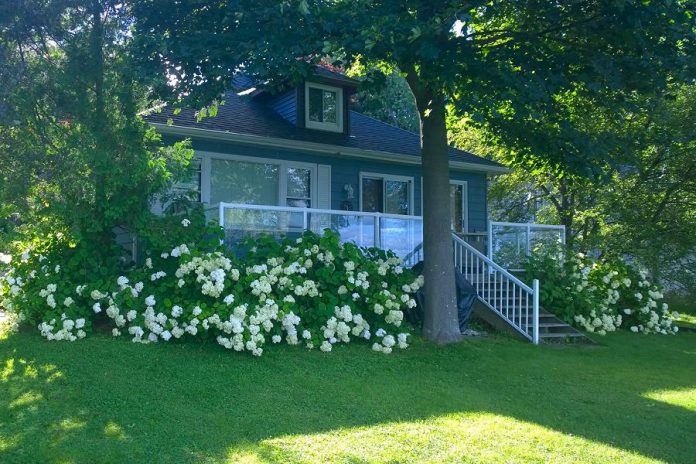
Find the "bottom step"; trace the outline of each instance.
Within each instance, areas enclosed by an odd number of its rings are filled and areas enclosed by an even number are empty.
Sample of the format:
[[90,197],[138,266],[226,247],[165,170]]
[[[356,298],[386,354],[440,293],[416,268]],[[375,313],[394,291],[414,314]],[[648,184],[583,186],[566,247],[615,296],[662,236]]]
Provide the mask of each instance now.
[[566,333],[540,333],[539,336],[541,338],[560,338],[581,337],[585,337],[585,335],[579,332],[568,332]]

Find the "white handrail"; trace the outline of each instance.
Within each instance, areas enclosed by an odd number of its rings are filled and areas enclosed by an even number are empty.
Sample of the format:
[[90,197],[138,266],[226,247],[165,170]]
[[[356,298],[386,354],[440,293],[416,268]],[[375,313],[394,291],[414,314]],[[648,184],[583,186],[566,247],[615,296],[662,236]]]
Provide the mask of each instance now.
[[562,225],[547,224],[527,223],[518,223],[498,221],[490,221],[489,224],[493,226],[521,227],[541,228],[562,230],[566,227]]
[[232,203],[221,202],[210,206],[208,209],[215,209],[216,205],[221,210],[228,208],[252,210],[273,211],[299,213],[322,214],[337,214],[351,216],[375,217],[382,218],[388,218],[410,220],[422,220],[422,216],[403,215],[386,213],[343,210],[337,210],[313,208],[290,207],[263,205],[256,205]]
[[528,292],[532,294],[533,289],[512,274],[504,268],[496,263],[488,257],[457,236],[453,234],[453,240],[458,243],[466,247],[468,251],[477,256],[483,261],[496,270]]
[[539,344],[539,281],[535,279],[530,287],[465,241],[453,234],[455,266],[464,276],[475,289],[479,300],[495,312],[515,330],[535,344]]

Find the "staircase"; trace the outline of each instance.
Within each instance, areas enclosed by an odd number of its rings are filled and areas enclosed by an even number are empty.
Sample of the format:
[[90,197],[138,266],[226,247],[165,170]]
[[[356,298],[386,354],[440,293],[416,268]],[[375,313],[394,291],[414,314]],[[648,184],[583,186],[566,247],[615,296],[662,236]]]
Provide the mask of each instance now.
[[543,343],[574,342],[591,343],[593,342],[582,333],[539,306],[539,281],[534,279],[531,287],[460,238],[453,234],[455,267],[475,289],[480,303],[476,311],[477,315],[496,327],[505,329],[536,344]]

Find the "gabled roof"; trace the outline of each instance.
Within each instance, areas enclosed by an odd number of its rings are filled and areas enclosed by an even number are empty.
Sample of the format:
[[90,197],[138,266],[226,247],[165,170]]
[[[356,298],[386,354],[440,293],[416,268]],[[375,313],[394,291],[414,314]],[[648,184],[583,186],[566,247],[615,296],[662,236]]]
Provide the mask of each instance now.
[[[339,151],[343,148],[373,152],[382,152],[403,157],[410,162],[420,160],[420,139],[419,135],[377,120],[354,111],[350,111],[351,135],[300,128],[289,122],[263,103],[247,96],[240,96],[233,92],[228,92],[215,117],[208,117],[197,123],[195,109],[183,109],[177,114],[170,108],[164,107],[145,116],[146,121],[158,125],[162,130],[166,124],[174,128],[202,129],[208,131],[214,131],[224,134],[238,134],[333,146]],[[449,152],[451,161],[477,166],[480,170],[494,172],[507,172],[506,168],[499,164],[465,151],[450,147]]]

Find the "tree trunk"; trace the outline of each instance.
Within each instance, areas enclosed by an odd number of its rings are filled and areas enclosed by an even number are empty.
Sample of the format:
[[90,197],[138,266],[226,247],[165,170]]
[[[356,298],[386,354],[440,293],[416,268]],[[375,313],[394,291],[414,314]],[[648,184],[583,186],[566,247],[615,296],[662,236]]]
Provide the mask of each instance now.
[[461,339],[456,301],[452,239],[451,238],[449,185],[449,160],[446,121],[446,108],[444,96],[439,95],[425,100],[417,97],[421,124],[421,141],[423,184],[423,236],[425,291],[425,315],[423,329],[423,334],[427,339],[443,344],[456,342]]

